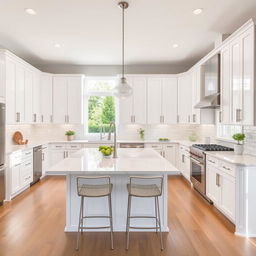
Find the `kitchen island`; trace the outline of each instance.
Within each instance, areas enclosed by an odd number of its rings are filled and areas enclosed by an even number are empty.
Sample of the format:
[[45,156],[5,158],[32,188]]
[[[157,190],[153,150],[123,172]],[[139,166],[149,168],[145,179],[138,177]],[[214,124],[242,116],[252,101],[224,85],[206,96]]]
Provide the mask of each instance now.
[[[76,176],[86,176],[109,175],[113,184],[112,200],[113,212],[113,221],[114,231],[125,231],[126,227],[126,218],[128,194],[126,190],[126,185],[129,181],[129,176],[135,175],[144,176],[164,176],[163,189],[163,194],[159,199],[162,224],[162,230],[168,232],[169,230],[167,221],[168,217],[168,175],[177,175],[180,173],[177,168],[172,165],[164,158],[154,150],[149,148],[135,149],[118,149],[118,158],[103,158],[101,152],[94,148],[82,149],[74,153],[68,158],[61,161],[47,171],[47,175],[66,175],[67,188],[66,191],[66,224],[65,231],[70,232],[77,231],[80,200],[77,195],[76,180]],[[86,215],[106,215],[108,210],[107,198],[86,198],[84,211]],[[154,215],[154,198],[133,198],[132,207],[132,214],[150,216]],[[100,219],[88,219],[85,224],[88,226],[102,226],[106,225],[108,220]],[[154,220],[146,219],[134,220],[133,225],[138,225],[148,227],[154,225]],[[97,231],[101,231],[99,228]]]

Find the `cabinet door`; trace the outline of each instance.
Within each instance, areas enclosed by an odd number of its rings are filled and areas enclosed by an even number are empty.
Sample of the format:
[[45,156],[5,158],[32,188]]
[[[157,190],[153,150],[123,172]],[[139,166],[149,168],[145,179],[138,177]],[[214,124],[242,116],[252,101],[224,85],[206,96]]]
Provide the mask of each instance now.
[[254,88],[254,60],[255,56],[254,51],[254,27],[242,34],[241,39],[241,60],[242,78],[241,76],[242,82],[241,80],[243,91],[243,103],[241,116],[242,122],[245,125],[254,125],[255,108],[254,107],[254,93],[255,95]]
[[172,165],[176,166],[176,145],[172,144],[174,145],[165,145],[164,148],[164,156]]
[[35,123],[39,123],[41,122],[40,109],[41,102],[40,89],[40,73],[36,72],[33,72],[33,122]]
[[220,178],[220,196],[219,207],[223,212],[226,215],[233,221],[235,221],[235,178],[231,176],[224,174],[222,174]]
[[230,53],[229,46],[226,46],[221,52],[221,80],[220,78],[221,84],[221,103],[219,117],[219,122],[225,124],[230,124],[230,112],[231,108],[230,95]]
[[177,78],[164,78],[162,82],[162,108],[163,122],[166,124],[176,124],[177,122],[177,99],[178,95],[177,88]]
[[[128,124],[133,123],[134,119],[133,118],[133,94],[132,96],[122,99],[120,99],[119,104],[119,120],[121,124]],[[127,80],[128,84],[132,86],[133,82],[133,80],[130,76]]]
[[45,174],[48,169],[48,160],[49,162],[48,155],[48,148],[46,147],[47,148],[43,148],[42,151],[42,176],[45,176]]
[[25,117],[24,115],[25,109],[24,99],[25,95],[25,71],[23,67],[21,65],[17,64],[16,63],[15,78],[15,82],[16,80],[15,87],[15,104],[16,108],[17,122],[20,123],[24,123]]
[[182,124],[186,124],[190,123],[191,119],[192,107],[192,95],[191,97],[192,89],[190,75],[186,74],[181,77],[178,78],[178,122]]
[[201,66],[200,66],[193,71],[191,75],[192,94],[192,110],[191,123],[196,124],[200,124],[200,109],[197,109],[193,107],[200,101],[201,97]]
[[20,175],[20,187],[23,188],[28,185],[33,181],[33,163],[32,159],[30,159],[21,164]]
[[68,77],[68,90],[67,94],[68,106],[67,119],[67,123],[76,124],[82,124],[83,122],[83,78],[81,77]]
[[53,77],[53,122],[57,124],[63,124],[67,122],[67,102],[68,98],[67,91],[67,77]]
[[231,120],[234,124],[242,122],[240,117],[242,109],[242,104],[241,106],[242,100],[242,96],[241,75],[241,64],[240,51],[241,47],[240,42],[240,38],[239,38],[235,40],[230,44],[230,51],[231,57],[230,55],[231,65],[231,85],[232,105]]
[[53,76],[44,74],[44,75],[41,76],[41,84],[40,88],[41,102],[41,122],[44,123],[51,123],[52,121],[52,113],[53,115],[52,107],[52,103],[53,101],[52,96],[53,90],[52,81],[52,77]]
[[32,89],[33,83],[33,74],[31,71],[27,70],[25,70],[25,107],[25,120],[24,122],[29,124],[33,122],[33,87]]
[[20,174],[21,164],[16,164],[18,165],[13,166],[10,171],[11,171],[12,183],[12,194],[16,193],[20,188]]
[[16,117],[15,102],[15,62],[8,58],[6,58],[6,123],[9,124],[15,124],[17,116]]
[[217,176],[219,175],[215,167],[211,166],[212,165],[207,165],[206,170],[206,195],[217,205],[218,205],[220,196],[220,188],[218,182],[219,177]]
[[146,78],[133,78],[132,89],[133,87],[133,115],[134,117],[133,122],[140,124],[146,124],[146,116],[147,102],[146,98],[147,94],[147,82]]
[[161,122],[162,108],[162,79],[158,78],[149,78],[148,81],[148,88],[147,97],[148,101],[147,110],[147,116],[148,124],[158,124]]
[[51,150],[50,153],[50,166],[52,166],[56,164],[65,158],[65,152],[67,151],[63,150]]

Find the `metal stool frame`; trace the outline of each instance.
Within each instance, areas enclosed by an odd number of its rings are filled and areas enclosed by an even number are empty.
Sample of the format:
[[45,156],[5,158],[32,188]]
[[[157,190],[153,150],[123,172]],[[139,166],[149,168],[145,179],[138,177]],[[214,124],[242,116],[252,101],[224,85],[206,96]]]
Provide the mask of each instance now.
[[[77,193],[81,198],[80,208],[79,215],[78,234],[77,235],[76,250],[79,250],[80,238],[80,234],[83,233],[83,230],[90,229],[106,229],[110,228],[111,249],[113,250],[114,248],[113,235],[113,229],[112,208],[112,202],[111,196],[113,184],[111,183],[110,176],[79,176],[76,178],[77,182]],[[105,197],[107,196],[108,197],[109,215],[107,216],[84,216],[84,198],[87,197]],[[88,196],[80,195],[79,192],[79,181],[82,180],[99,180],[106,179],[107,179],[108,181],[109,182],[103,185],[109,185],[109,193],[105,195],[97,196]],[[83,224],[83,220],[89,218],[108,218],[110,222],[110,226],[94,227],[85,227]]]
[[[160,242],[161,250],[163,250],[163,243],[161,226],[161,222],[159,205],[159,201],[158,197],[162,195],[163,181],[163,176],[130,176],[130,183],[126,185],[132,185],[132,181],[135,179],[140,180],[148,180],[159,179],[160,181],[160,187],[159,194],[155,196],[156,195],[150,196],[139,196],[132,194],[131,195],[128,189],[128,202],[127,213],[126,234],[126,250],[130,249],[129,248],[129,233],[130,229],[155,229],[157,234],[158,230],[159,231],[160,237]],[[149,198],[154,197],[155,199],[155,216],[131,216],[131,201],[132,197]],[[152,218],[156,220],[156,226],[154,227],[140,227],[130,226],[130,219],[132,219],[133,218]]]

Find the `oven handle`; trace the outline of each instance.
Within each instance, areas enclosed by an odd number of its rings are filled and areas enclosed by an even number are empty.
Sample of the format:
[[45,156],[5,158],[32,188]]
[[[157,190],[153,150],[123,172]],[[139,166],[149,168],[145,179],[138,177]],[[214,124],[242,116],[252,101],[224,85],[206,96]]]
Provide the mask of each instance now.
[[199,161],[195,159],[192,157],[190,157],[191,161],[192,161],[201,166],[203,166],[203,164]]

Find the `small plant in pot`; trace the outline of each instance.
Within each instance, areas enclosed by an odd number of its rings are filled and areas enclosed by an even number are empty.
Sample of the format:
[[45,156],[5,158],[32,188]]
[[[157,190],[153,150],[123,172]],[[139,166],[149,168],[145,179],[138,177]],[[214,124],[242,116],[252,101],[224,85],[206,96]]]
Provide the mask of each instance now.
[[236,142],[237,140],[237,144],[234,145],[234,153],[237,155],[242,155],[243,153],[243,146],[242,142],[243,142],[245,138],[245,134],[241,133],[237,133],[232,136],[232,137]]
[[71,141],[75,138],[74,137],[75,132],[71,130],[67,130],[69,131],[66,131],[65,135],[67,136],[67,140],[70,141]]

